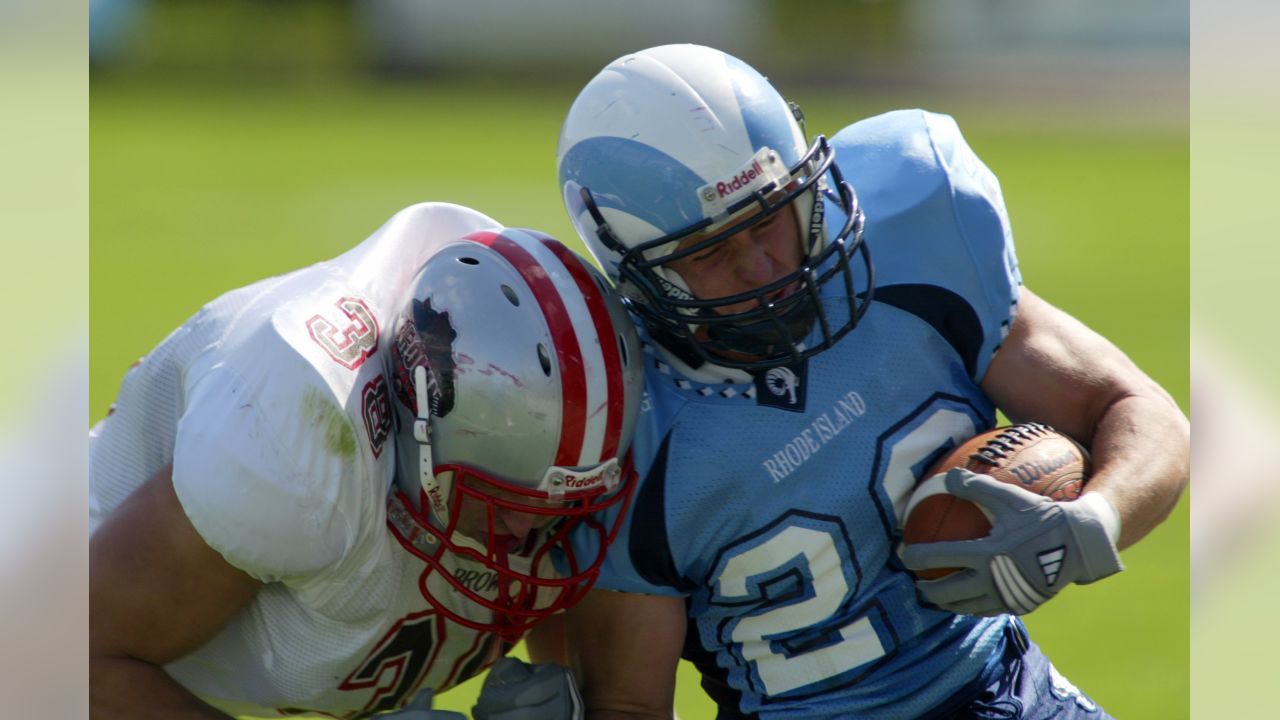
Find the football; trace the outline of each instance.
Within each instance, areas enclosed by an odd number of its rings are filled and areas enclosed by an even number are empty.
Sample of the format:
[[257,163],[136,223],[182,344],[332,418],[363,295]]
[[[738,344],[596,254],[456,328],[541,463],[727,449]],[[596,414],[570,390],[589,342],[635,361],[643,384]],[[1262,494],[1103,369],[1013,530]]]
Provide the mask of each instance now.
[[[930,467],[908,501],[903,528],[903,542],[907,544],[977,539],[987,536],[992,526],[984,511],[976,505],[946,492],[944,479],[947,469],[961,467],[1060,501],[1074,500],[1079,496],[1090,473],[1089,453],[1076,441],[1046,425],[1035,423],[1025,423],[993,429],[975,436],[954,449]],[[916,571],[918,578],[933,579],[949,574],[954,569],[938,568]]]

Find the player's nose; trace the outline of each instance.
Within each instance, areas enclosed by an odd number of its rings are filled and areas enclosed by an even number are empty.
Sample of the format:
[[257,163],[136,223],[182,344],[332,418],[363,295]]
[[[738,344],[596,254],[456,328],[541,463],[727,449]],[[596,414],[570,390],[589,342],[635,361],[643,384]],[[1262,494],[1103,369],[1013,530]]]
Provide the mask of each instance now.
[[771,255],[767,246],[747,231],[743,231],[733,236],[727,241],[735,263],[734,268],[739,281],[749,288],[755,288],[773,281],[778,273],[778,265]]
[[523,540],[530,533],[543,524],[541,516],[533,514],[504,508],[498,511],[499,518],[507,533]]

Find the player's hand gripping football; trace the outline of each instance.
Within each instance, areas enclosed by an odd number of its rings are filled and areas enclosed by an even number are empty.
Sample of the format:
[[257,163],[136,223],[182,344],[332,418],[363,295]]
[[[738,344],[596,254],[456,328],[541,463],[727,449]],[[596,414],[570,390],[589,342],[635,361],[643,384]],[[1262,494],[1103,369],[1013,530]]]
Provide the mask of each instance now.
[[981,506],[991,516],[992,530],[985,539],[905,545],[901,561],[911,569],[952,568],[961,569],[937,580],[917,580],[917,587],[928,602],[955,613],[988,616],[1005,613],[1028,614],[1070,583],[1088,584],[1123,570],[1115,544],[1106,529],[1102,513],[1115,512],[1103,497],[1088,493],[1073,502],[1057,502],[1019,487],[959,467],[948,471],[945,482],[947,492]]

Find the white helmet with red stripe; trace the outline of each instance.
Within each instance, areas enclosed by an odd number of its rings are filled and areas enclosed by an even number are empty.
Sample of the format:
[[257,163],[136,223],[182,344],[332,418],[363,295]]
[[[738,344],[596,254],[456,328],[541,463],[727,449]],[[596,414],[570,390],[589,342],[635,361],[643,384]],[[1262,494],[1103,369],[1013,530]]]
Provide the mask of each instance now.
[[[423,593],[445,614],[469,626],[517,634],[541,618],[577,600],[594,580],[606,546],[618,529],[602,525],[597,511],[615,503],[628,503],[635,478],[628,452],[643,389],[642,368],[636,332],[614,291],[597,270],[553,238],[531,230],[501,229],[470,234],[444,246],[426,262],[413,280],[393,325],[387,360],[397,399],[397,479],[409,522],[392,511],[391,526],[407,549],[423,558],[445,582],[488,611],[488,619],[460,615],[433,598],[424,575]],[[439,564],[446,551],[483,563],[496,573],[496,583],[482,589],[458,579]],[[567,540],[570,530],[600,532],[599,556],[576,558]]]

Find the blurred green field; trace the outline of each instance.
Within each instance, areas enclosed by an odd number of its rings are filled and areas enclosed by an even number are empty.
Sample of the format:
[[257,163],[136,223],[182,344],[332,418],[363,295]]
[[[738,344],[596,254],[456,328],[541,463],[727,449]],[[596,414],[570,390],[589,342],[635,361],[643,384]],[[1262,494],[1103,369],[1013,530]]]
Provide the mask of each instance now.
[[[229,288],[338,254],[364,238],[400,207],[423,200],[451,201],[474,207],[509,225],[536,227],[577,245],[554,185],[554,150],[558,127],[579,82],[521,89],[498,85],[458,87],[423,84],[202,85],[95,77],[90,104],[90,423],[106,413],[124,370],[207,300]],[[1027,111],[1016,116],[933,105],[956,116],[974,147],[1000,177],[1018,241],[1026,284],[1109,336],[1188,407],[1189,153],[1185,129],[1146,130],[1131,123],[1083,129]],[[1065,674],[1120,718],[1188,718],[1188,503],[1185,499],[1169,522],[1123,557],[1130,570],[1095,586],[1072,589],[1027,619],[1033,635]],[[807,109],[810,132],[833,133],[850,120],[895,106],[890,99],[848,101],[813,91],[797,97]],[[712,717],[711,705],[684,668],[677,709],[684,720]],[[443,707],[468,711],[478,685],[474,682],[440,697]]]

